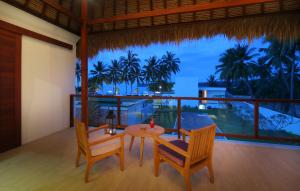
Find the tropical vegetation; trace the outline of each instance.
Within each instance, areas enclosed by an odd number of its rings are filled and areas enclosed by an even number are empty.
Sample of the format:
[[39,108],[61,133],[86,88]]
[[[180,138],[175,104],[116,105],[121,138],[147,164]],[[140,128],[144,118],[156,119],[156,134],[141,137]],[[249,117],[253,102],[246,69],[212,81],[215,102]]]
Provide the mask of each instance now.
[[219,60],[220,64],[216,66],[216,73],[219,74],[221,80],[225,82],[228,91],[233,94],[241,94],[259,98],[288,98],[292,99],[296,98],[300,98],[300,89],[294,87],[299,87],[300,83],[299,46],[299,41],[280,41],[274,38],[266,38],[265,42],[268,46],[259,49],[251,48],[247,45],[236,44],[235,47],[228,49],[221,55]]
[[[150,56],[144,63],[141,67],[141,60],[139,59],[137,54],[129,50],[126,56],[122,56],[118,59],[115,59],[111,61],[110,65],[106,65],[101,61],[97,61],[97,62],[90,71],[89,80],[89,94],[104,93],[103,84],[113,84],[113,94],[118,94],[118,84],[124,83],[126,88],[125,89],[125,94],[128,95],[128,85],[130,85],[130,95],[134,94],[133,93],[133,85],[136,84],[136,91],[139,85],[147,85],[149,90],[154,92],[159,91],[171,91],[173,87],[174,83],[172,81],[172,75],[178,73],[180,70],[180,59],[176,57],[174,53],[167,51],[160,59],[155,56]],[[76,64],[76,85],[78,90],[80,90],[80,64]]]

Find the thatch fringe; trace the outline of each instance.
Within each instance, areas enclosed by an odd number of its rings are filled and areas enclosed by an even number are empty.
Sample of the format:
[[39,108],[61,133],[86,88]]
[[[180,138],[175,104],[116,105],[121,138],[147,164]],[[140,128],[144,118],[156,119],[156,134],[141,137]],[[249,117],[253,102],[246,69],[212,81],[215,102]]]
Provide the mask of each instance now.
[[[183,40],[189,40],[198,39],[202,37],[212,37],[216,35],[223,34],[229,38],[243,39],[246,38],[251,39],[265,35],[272,35],[282,40],[300,39],[300,13],[292,12],[293,13],[288,13],[261,15],[219,20],[207,21],[202,21],[187,23],[172,24],[168,25],[135,29],[130,29],[115,31],[110,31],[89,35],[88,40],[88,52],[89,56],[93,56],[98,53],[98,50],[123,48],[134,45],[146,46],[152,43],[179,42]],[[76,50],[80,50],[78,46]]]

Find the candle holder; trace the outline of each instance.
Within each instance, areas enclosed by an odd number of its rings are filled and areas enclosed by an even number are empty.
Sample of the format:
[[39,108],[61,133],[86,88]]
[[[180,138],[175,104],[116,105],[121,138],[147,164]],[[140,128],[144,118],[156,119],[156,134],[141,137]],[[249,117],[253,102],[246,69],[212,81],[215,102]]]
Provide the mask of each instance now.
[[106,134],[115,135],[116,133],[116,126],[114,125],[114,121],[115,115],[113,111],[114,110],[109,110],[109,111],[106,117],[106,125],[107,123],[109,127],[106,130]]

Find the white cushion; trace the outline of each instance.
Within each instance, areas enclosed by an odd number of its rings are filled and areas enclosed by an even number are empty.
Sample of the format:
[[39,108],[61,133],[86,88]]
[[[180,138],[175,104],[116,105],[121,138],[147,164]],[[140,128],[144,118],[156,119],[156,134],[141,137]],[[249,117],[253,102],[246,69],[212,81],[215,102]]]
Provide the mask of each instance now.
[[115,150],[121,147],[120,138],[117,138],[110,140],[103,143],[98,144],[90,147],[92,156],[95,156],[107,153],[108,152]]
[[104,138],[106,138],[112,136],[109,134],[101,134],[91,133],[93,134],[89,134],[88,142],[90,143],[94,142],[98,140],[100,140]]
[[[100,129],[89,133],[89,136],[92,137],[93,136],[104,135],[105,133],[104,129]],[[89,128],[89,130],[93,130],[93,128]]]

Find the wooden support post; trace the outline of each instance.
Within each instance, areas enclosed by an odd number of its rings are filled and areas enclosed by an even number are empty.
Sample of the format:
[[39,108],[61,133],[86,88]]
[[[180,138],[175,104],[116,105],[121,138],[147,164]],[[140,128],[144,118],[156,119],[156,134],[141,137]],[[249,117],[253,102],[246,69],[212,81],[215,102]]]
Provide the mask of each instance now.
[[180,136],[181,122],[181,99],[176,100],[178,101],[177,108],[177,127],[178,137],[180,140]]
[[254,132],[255,138],[258,138],[259,136],[259,103],[260,102],[256,101],[254,103]]
[[74,126],[74,95],[70,95],[70,128]]
[[117,127],[120,128],[121,126],[121,99],[118,95],[117,102]]
[[81,27],[81,67],[82,71],[81,76],[81,105],[82,103],[81,110],[82,120],[88,127],[88,67],[87,42],[87,0],[82,0],[81,7],[81,18],[82,22]]

